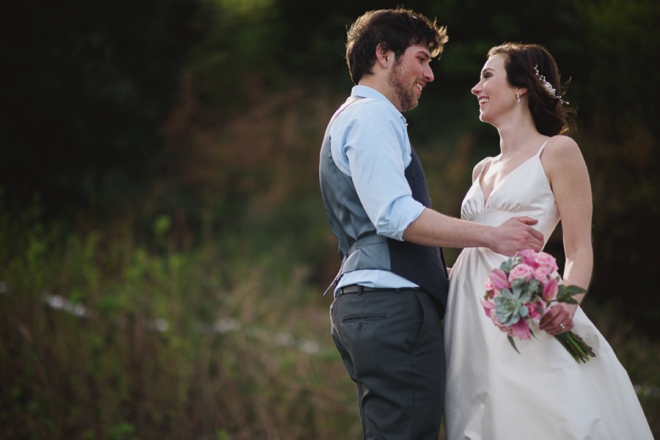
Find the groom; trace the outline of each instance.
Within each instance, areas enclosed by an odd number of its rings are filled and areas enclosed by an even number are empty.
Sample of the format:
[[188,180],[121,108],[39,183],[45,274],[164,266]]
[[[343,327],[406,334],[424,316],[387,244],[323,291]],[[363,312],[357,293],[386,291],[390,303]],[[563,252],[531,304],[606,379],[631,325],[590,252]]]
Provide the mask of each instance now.
[[444,356],[442,322],[448,287],[447,271],[441,247],[488,247],[507,256],[528,247],[539,251],[544,237],[531,227],[537,221],[529,218],[514,218],[496,228],[447,217],[433,210],[422,166],[409,141],[405,117],[400,113],[415,108],[425,86],[435,78],[428,62],[440,53],[447,40],[446,29],[409,9],[370,11],[358,18],[348,31],[346,57],[351,77],[355,84],[350,97],[334,114],[325,133],[320,156],[320,185],[327,215],[333,232],[338,238],[342,263],[334,288],[335,299],[331,307],[332,337],[350,376],[357,384],[359,408],[365,439],[437,440],[444,398]]

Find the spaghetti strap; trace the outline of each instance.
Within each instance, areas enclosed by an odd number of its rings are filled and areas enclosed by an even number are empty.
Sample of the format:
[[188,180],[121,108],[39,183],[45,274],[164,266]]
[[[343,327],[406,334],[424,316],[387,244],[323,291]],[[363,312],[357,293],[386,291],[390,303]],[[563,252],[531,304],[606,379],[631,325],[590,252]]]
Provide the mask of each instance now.
[[481,182],[481,178],[485,170],[489,167],[490,163],[493,158],[491,157],[487,157],[483,160],[483,164],[479,172],[473,181],[477,182]]
[[539,150],[536,155],[536,156],[540,156],[545,147],[551,138],[548,138],[542,145],[539,149]]

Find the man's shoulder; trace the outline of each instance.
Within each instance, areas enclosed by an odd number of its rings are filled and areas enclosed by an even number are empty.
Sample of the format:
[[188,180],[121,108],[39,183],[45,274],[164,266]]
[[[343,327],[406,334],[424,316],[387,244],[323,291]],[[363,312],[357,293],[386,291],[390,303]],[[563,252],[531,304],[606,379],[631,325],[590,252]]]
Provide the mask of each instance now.
[[343,109],[338,117],[345,120],[361,120],[368,121],[390,119],[399,119],[400,116],[394,107],[390,104],[380,99],[368,97],[361,97]]

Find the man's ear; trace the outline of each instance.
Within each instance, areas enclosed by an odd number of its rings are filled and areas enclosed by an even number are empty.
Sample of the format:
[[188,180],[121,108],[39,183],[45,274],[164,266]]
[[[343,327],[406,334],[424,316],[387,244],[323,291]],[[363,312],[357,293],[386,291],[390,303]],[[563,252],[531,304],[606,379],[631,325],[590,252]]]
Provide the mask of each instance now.
[[376,62],[382,67],[386,69],[388,68],[390,64],[394,62],[394,54],[392,50],[387,49],[383,43],[379,43],[376,49],[376,55],[377,59]]

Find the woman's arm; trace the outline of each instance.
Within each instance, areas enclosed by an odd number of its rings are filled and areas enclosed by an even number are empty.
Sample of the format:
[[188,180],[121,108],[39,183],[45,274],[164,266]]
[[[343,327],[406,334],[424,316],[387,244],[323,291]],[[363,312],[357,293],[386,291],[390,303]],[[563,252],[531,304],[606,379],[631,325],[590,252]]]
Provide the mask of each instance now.
[[[592,215],[592,196],[588,172],[584,159],[576,142],[571,138],[564,136],[555,136],[548,144],[542,155],[542,162],[554,194],[562,223],[563,239],[566,261],[563,277],[565,285],[575,285],[587,289],[590,281],[593,267],[593,254],[591,237]],[[542,321],[542,327],[550,332],[555,328],[560,327],[557,333],[568,329],[566,323],[561,320],[567,317],[559,310],[545,322]],[[570,315],[570,326],[572,329],[572,317],[579,305],[561,303],[562,308]],[[583,298],[583,294],[574,297],[579,303]],[[563,323],[565,328],[561,329],[559,323]]]

